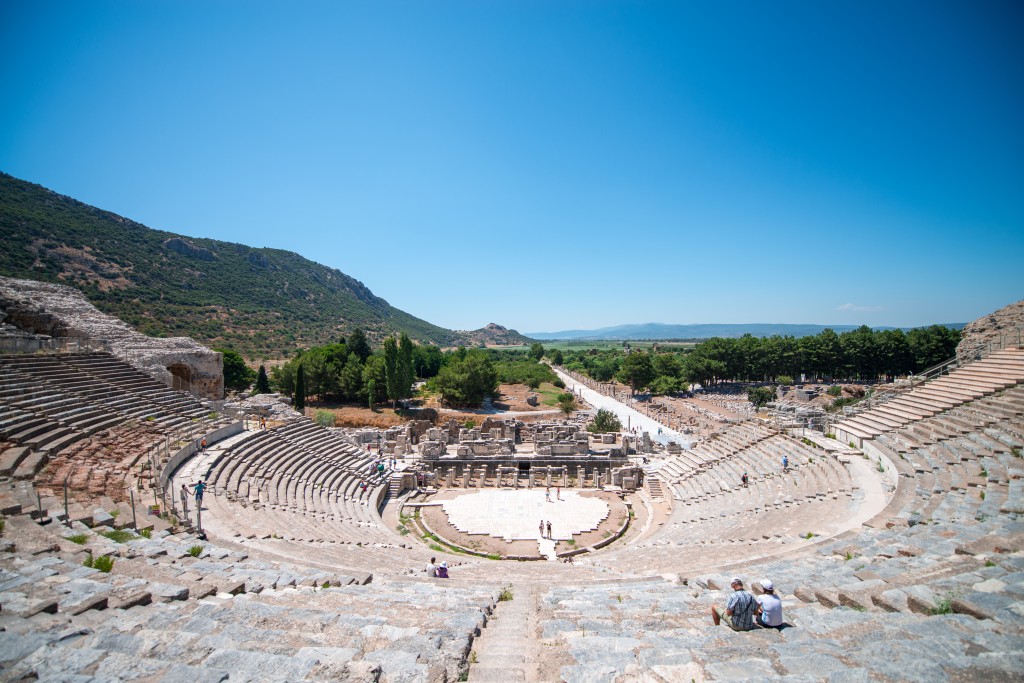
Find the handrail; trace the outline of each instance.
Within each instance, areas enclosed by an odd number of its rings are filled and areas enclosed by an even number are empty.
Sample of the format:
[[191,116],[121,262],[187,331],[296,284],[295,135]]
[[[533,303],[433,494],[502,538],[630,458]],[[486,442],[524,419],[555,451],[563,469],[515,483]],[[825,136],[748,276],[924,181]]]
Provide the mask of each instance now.
[[[967,364],[983,359],[993,352],[1008,348],[1024,348],[1024,326],[1017,326],[1006,332],[1002,332],[996,337],[976,342],[965,349],[958,349],[957,355],[909,377],[909,383],[903,386],[893,386],[880,391],[851,407],[851,411],[835,422],[864,412],[891,400],[903,392],[908,391],[921,384],[953,371]],[[829,426],[835,423],[830,421]]]

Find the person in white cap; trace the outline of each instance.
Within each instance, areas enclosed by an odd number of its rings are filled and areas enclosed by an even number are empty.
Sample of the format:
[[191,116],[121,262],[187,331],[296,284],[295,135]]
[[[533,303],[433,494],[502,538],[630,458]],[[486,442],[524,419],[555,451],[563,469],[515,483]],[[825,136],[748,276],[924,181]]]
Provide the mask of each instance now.
[[761,626],[777,628],[784,624],[781,601],[774,592],[774,586],[772,580],[764,579],[760,583],[764,593],[756,598],[757,603],[756,618],[757,624]]
[[[741,578],[735,577],[730,581],[733,592],[728,598],[724,614],[727,618],[725,623],[735,631],[746,631],[754,628],[754,615],[757,605],[753,595],[744,589]],[[723,613],[713,605],[711,609],[712,622],[717,626],[721,624]]]

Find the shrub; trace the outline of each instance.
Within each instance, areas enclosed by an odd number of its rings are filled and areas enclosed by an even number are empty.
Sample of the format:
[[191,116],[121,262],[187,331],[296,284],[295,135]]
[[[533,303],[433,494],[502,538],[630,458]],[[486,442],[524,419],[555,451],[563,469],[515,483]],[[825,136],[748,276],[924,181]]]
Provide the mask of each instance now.
[[838,397],[842,394],[842,387],[838,385],[828,387],[827,393],[829,396]]
[[761,408],[775,399],[775,391],[774,387],[762,386],[760,387],[748,387],[747,392],[748,400],[757,408]]
[[196,544],[190,547],[188,551],[188,554],[193,557],[198,557],[204,551],[204,546]]
[[593,421],[587,426],[587,430],[593,433],[602,433],[617,432],[622,429],[621,423],[618,417],[611,411],[604,409],[599,409]]
[[789,375],[779,375],[777,378],[778,383],[785,386],[793,385],[794,383],[793,377]]
[[108,555],[104,555],[94,558],[91,552],[90,552],[83,562],[83,566],[90,568],[92,568],[105,573],[109,573],[113,569],[114,562],[113,558]]
[[335,414],[326,410],[316,410],[314,419],[317,424],[323,427],[335,427]]
[[862,400],[862,398],[854,397],[842,397],[834,400],[830,405],[826,406],[826,411],[831,412],[837,412],[845,406],[853,405]]

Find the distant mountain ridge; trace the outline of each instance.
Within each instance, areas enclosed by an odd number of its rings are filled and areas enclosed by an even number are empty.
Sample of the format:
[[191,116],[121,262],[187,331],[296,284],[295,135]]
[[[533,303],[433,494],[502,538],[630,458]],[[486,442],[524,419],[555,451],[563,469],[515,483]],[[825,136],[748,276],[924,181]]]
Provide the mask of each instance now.
[[[859,325],[778,324],[762,323],[738,324],[679,324],[646,323],[642,324],[629,324],[589,330],[567,330],[556,332],[527,332],[528,337],[539,340],[597,339],[630,340],[701,339],[715,337],[735,338],[748,334],[759,337],[778,335],[798,337],[816,335],[828,327],[839,333],[859,328]],[[966,323],[948,323],[943,325],[952,329],[962,329]],[[871,328],[877,330],[898,329],[884,326]]]
[[414,340],[446,346],[492,343],[523,336],[495,325],[471,332],[457,332],[436,326],[390,305],[359,281],[338,270],[316,263],[292,252],[179,235],[146,226],[0,172],[0,275],[74,285],[99,309],[152,336],[188,336],[213,347],[229,346],[251,357],[277,357],[286,351],[335,341],[360,326],[375,340],[395,331],[406,331]]

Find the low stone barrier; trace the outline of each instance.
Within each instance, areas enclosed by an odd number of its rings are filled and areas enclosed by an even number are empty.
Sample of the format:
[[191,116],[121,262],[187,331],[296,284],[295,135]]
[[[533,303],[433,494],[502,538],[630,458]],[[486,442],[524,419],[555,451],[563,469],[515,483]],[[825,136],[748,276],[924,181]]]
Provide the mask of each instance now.
[[239,421],[225,426],[204,435],[197,439],[192,441],[173,455],[163,469],[160,475],[159,481],[161,489],[166,489],[174,472],[186,461],[198,451],[201,440],[205,439],[208,447],[219,441],[242,432],[244,428],[243,423]]

